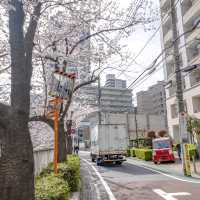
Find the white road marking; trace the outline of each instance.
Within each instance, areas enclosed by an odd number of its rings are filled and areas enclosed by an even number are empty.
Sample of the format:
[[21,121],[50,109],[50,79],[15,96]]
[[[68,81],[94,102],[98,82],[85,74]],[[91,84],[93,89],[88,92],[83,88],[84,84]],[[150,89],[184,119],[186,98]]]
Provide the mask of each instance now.
[[142,165],[139,164],[134,162],[133,160],[133,162],[129,160],[129,163],[132,164],[137,165],[135,166],[141,167],[148,170],[155,172],[156,172],[167,177],[171,177],[170,178],[184,182],[192,183],[199,184],[200,184],[200,181],[196,181],[188,180],[176,177],[177,176],[170,175],[163,172],[161,172],[155,169],[153,169],[149,167]]
[[176,198],[173,197],[175,196],[188,196],[192,194],[185,192],[170,193],[167,193],[160,189],[154,189],[153,191],[157,194],[162,197],[166,200],[179,200]]
[[116,200],[115,196],[114,195],[110,189],[107,183],[106,183],[101,175],[93,165],[86,160],[85,159],[81,159],[84,161],[89,165],[90,165],[95,172],[99,178],[105,189],[108,195],[110,200]]

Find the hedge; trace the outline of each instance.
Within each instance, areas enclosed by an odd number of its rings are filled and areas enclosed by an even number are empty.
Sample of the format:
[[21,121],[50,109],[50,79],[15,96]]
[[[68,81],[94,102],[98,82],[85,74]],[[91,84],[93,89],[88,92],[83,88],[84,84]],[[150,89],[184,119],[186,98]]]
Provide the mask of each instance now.
[[196,146],[193,144],[188,144],[187,143],[190,157],[191,160],[193,156],[196,156]]
[[152,149],[135,149],[135,154],[137,158],[142,159],[146,161],[148,161],[152,160]]
[[71,155],[69,156],[68,157],[67,165],[68,167],[66,171],[64,171],[63,177],[68,183],[72,192],[77,191],[79,187],[80,183],[80,160],[78,156]]
[[39,200],[68,200],[69,198],[69,193],[70,189],[68,185],[65,180],[59,177],[53,176],[55,175],[51,173],[46,176],[37,177],[36,180],[35,187],[36,199]]
[[[65,199],[63,196],[62,192],[58,189],[56,189],[57,187],[55,184],[56,195],[53,191],[53,193],[47,190],[51,188],[47,188],[46,190],[42,191],[42,187],[37,187],[39,186],[37,185],[41,186],[44,184],[51,185],[49,186],[54,187],[54,183],[61,187],[61,184],[63,188],[67,187],[68,192],[73,192],[78,190],[80,183],[80,160],[78,156],[70,155],[67,160],[66,162],[58,164],[58,175],[54,177],[53,171],[54,173],[53,167],[53,163],[52,163],[40,173],[40,175],[36,180],[36,187],[35,185],[36,193],[36,197],[38,197],[38,200],[63,200],[68,200],[68,194]],[[61,181],[59,185],[57,178],[58,179],[62,180]],[[51,196],[48,196],[47,192],[51,194]],[[46,196],[47,197],[43,198],[42,197],[42,196]],[[50,178],[47,177],[52,177]]]
[[131,156],[130,149],[127,149],[127,155],[125,156],[130,157]]
[[130,153],[131,157],[135,157],[136,156],[135,153],[135,148],[131,148],[133,149],[130,149]]

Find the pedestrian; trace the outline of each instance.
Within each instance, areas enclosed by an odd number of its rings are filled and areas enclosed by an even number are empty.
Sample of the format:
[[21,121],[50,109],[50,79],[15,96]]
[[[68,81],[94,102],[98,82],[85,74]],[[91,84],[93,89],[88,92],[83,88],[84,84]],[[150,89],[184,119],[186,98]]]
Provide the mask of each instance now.
[[76,155],[78,155],[79,150],[79,146],[77,146],[79,145],[75,146],[74,150]]
[[177,151],[179,159],[181,160],[181,144],[179,142],[176,146]]

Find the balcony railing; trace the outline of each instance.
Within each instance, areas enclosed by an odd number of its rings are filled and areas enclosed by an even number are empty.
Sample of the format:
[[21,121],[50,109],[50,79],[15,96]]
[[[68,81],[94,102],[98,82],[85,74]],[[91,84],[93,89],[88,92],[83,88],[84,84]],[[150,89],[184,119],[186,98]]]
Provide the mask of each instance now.
[[168,12],[166,11],[170,10],[170,4],[169,0],[160,0],[160,6],[163,11]]
[[200,70],[197,70],[193,71],[190,75],[190,82],[191,86],[193,86],[200,83]]
[[199,0],[195,0],[192,2],[192,6],[190,8],[185,14],[183,18],[183,22],[185,25],[189,23],[189,24],[193,24],[191,23],[199,16],[200,8],[200,2]]
[[196,40],[194,39],[200,39],[200,27],[198,28],[193,31],[192,32],[192,33],[188,35],[186,41],[188,45],[188,43],[192,43],[192,42]]
[[190,61],[190,65],[192,65],[199,64],[200,62],[200,55],[198,53],[197,55],[193,57]]

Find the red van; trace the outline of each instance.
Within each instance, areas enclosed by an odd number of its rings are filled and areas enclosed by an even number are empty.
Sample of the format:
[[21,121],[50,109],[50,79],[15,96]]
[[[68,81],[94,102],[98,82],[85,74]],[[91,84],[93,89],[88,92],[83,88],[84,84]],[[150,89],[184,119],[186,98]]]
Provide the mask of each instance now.
[[159,138],[153,139],[153,161],[155,164],[163,162],[175,162],[175,158],[173,152],[172,145],[170,139],[171,138],[165,137],[163,138]]

